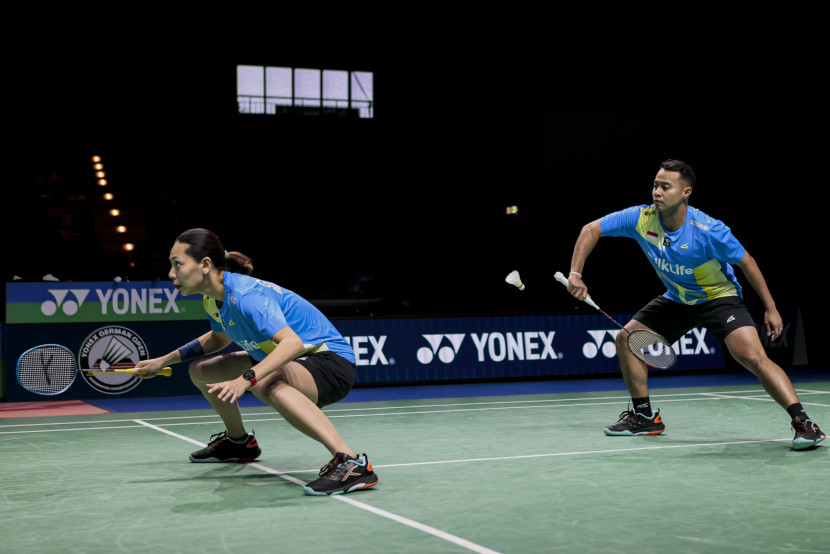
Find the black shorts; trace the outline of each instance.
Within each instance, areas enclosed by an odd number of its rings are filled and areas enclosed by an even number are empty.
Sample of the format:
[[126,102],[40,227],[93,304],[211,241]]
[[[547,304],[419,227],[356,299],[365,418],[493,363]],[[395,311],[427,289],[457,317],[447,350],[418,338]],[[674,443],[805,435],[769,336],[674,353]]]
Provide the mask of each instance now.
[[679,303],[660,296],[650,302],[638,312],[632,318],[665,337],[671,345],[695,326],[703,326],[722,344],[726,336],[739,327],[756,326],[742,298],[735,296],[724,297],[695,305],[688,305]]
[[313,377],[318,391],[318,397],[317,406],[321,408],[339,401],[346,397],[354,385],[356,374],[356,365],[336,353],[328,351],[322,351],[293,360],[307,369]]

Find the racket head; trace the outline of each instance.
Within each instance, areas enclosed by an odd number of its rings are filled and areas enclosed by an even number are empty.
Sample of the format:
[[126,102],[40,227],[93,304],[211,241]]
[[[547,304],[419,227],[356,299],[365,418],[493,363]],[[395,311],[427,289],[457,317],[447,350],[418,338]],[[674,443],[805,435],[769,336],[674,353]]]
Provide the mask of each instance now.
[[664,337],[653,331],[646,329],[638,329],[630,332],[627,341],[628,346],[632,353],[649,367],[661,369],[668,369],[674,366],[677,361],[677,357],[671,346]]
[[63,393],[73,384],[76,374],[76,362],[74,354],[66,347],[58,344],[47,344],[34,347],[26,351],[19,357],[16,368],[16,376],[19,384],[25,389],[36,394],[49,396]]

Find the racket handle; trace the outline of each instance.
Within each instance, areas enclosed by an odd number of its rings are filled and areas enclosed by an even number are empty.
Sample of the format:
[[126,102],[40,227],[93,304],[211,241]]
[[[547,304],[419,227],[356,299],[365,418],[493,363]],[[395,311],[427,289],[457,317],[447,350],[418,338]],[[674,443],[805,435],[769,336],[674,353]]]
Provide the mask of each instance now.
[[[568,287],[569,283],[567,278],[560,272],[557,271],[554,276],[556,280],[562,284],[566,287]],[[585,297],[584,302],[596,309],[602,311],[599,307],[590,297]]]
[[[158,371],[157,375],[168,377],[172,375],[172,368],[170,367],[164,367]],[[132,372],[131,368],[130,370],[120,370],[123,371],[128,372]]]
[[[83,373],[132,373],[133,369],[117,369],[95,370],[87,370]],[[172,375],[172,367],[165,367],[158,371],[157,375],[165,376],[168,377]]]

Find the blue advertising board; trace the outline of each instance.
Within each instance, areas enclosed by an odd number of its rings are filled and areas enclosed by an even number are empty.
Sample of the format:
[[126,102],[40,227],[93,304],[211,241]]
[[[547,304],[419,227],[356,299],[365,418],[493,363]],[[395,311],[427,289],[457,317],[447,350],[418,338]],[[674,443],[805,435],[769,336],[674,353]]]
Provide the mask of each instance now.
[[[339,320],[335,323],[352,345],[357,357],[357,384],[413,383],[603,374],[619,372],[614,339],[620,330],[602,316],[593,314],[570,315],[502,317]],[[702,327],[691,330],[673,345],[679,361],[672,370],[722,368],[724,363],[723,352],[712,336]],[[631,316],[619,315],[623,320]]]
[[[395,318],[335,319],[334,323],[355,350],[357,370],[356,386],[370,386],[615,374],[619,372],[614,338],[620,330],[598,313],[588,313],[501,317]],[[7,321],[2,342],[6,374],[6,400],[13,401],[44,399],[23,389],[16,381],[15,368],[18,357],[29,348],[50,342],[64,345],[76,355],[78,368],[93,368],[104,359],[108,365],[131,364],[167,353],[210,329],[206,315],[195,297],[181,298],[169,283],[42,283],[7,285]],[[80,372],[71,388],[59,396],[65,399],[88,399],[113,395],[139,397],[196,395],[183,364],[176,364],[172,377],[141,380],[128,375],[87,375]],[[679,361],[673,370],[722,368],[725,362],[721,348],[704,328],[694,328],[673,345]],[[611,314],[624,321],[632,314]]]

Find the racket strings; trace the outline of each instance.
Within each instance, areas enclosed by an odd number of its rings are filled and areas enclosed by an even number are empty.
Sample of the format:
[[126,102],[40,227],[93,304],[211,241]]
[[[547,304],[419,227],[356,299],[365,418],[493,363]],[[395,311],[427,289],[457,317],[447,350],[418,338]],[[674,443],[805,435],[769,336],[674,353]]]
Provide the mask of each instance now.
[[18,364],[18,379],[22,385],[28,389],[48,394],[61,392],[71,385],[75,377],[75,365],[73,356],[68,352],[59,348],[47,348],[33,351],[25,355]]
[[657,368],[667,368],[673,366],[676,360],[676,356],[670,345],[659,335],[653,332],[646,330],[636,330],[630,334],[628,339],[629,347],[636,356],[648,365]]

